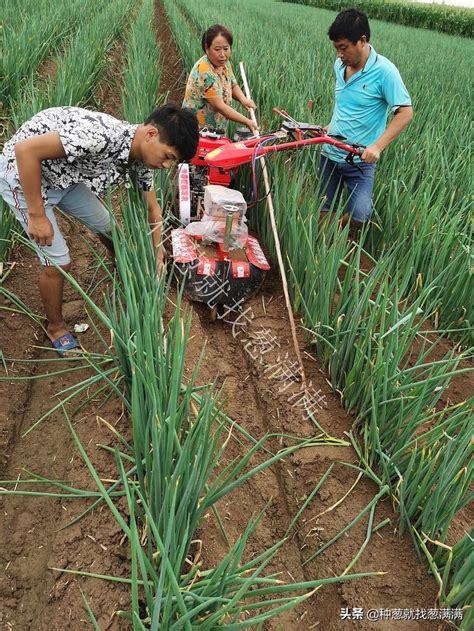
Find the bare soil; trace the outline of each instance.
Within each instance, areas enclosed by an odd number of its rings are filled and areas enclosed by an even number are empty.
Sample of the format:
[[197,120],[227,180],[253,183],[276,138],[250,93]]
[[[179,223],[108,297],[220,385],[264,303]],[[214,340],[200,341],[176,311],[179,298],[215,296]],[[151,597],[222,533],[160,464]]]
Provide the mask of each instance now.
[[[0,629],[49,630],[91,628],[79,587],[83,591],[102,629],[121,629],[130,626],[114,614],[117,610],[129,608],[129,593],[126,586],[95,579],[85,579],[51,569],[66,568],[117,576],[129,576],[129,551],[123,544],[120,530],[103,506],[85,516],[79,523],[63,530],[65,526],[91,504],[91,500],[21,497],[0,497],[0,565],[3,571],[0,577]],[[55,413],[23,439],[22,434],[39,418],[59,401],[57,393],[78,383],[92,374],[86,369],[71,374],[60,372],[70,367],[70,362],[43,364],[8,361],[7,375],[34,378],[26,381],[0,381],[0,398],[4,404],[0,413],[0,479],[31,478],[26,470],[85,489],[95,489],[88,471],[73,441],[62,410]],[[101,419],[108,421],[126,434],[128,430],[121,406],[115,399],[104,402],[103,394],[74,415],[78,400],[67,408],[79,437],[97,470],[105,480],[116,474],[113,456],[95,447],[97,443],[112,444],[111,434]],[[24,315],[1,310],[0,348],[5,358],[44,360],[55,356],[43,330]],[[9,258],[16,263],[4,286],[24,301],[29,308],[41,315],[42,309],[37,289],[39,266],[35,255],[28,250],[17,247]],[[60,218],[61,229],[68,241],[73,263],[72,274],[84,289],[97,284],[99,280],[93,257],[84,239],[93,239],[91,234],[76,223]],[[123,65],[123,43],[118,39],[109,53],[107,72],[97,87],[96,96],[99,108],[117,117],[121,116],[120,84],[117,80]],[[89,321],[84,303],[72,287],[65,285],[64,316],[69,326]],[[100,350],[97,339],[90,330],[78,336],[87,350]],[[100,303],[103,288],[100,284],[93,297]],[[96,239],[91,245],[105,251]],[[52,372],[60,374],[37,379]]]
[[[0,628],[41,631],[91,628],[79,589],[84,593],[103,630],[131,628],[114,614],[118,609],[127,609],[130,601],[127,586],[63,573],[51,568],[66,568],[119,576],[129,576],[129,553],[107,508],[102,507],[67,529],[60,530],[90,503],[83,500],[1,496],[0,507]],[[356,452],[349,446],[324,445],[303,449],[253,479],[220,502],[218,507],[231,542],[242,532],[251,514],[259,513],[268,502],[268,508],[247,548],[247,559],[257,555],[283,537],[294,515],[330,465],[335,467],[268,569],[280,572],[287,582],[335,576],[343,572],[357,553],[366,536],[367,516],[316,559],[304,565],[305,560],[353,519],[379,491],[377,487],[363,476],[356,484],[357,472],[343,463],[357,463]],[[192,304],[193,320],[187,358],[190,371],[206,344],[206,357],[199,377],[203,384],[216,379],[226,399],[226,413],[257,439],[270,432],[309,438],[320,433],[298,405],[299,382],[277,371],[283,364],[292,366],[295,359],[280,281],[274,271],[269,274],[260,293],[248,302],[243,327],[224,321],[210,322],[207,308]],[[340,608],[435,608],[437,588],[424,560],[418,560],[411,539],[397,532],[398,517],[387,500],[378,503],[374,525],[390,518],[390,523],[373,535],[365,551],[351,571],[382,571],[382,576],[326,586],[299,607],[266,624],[266,629],[293,631],[308,629],[446,630],[449,626],[431,621],[341,621]],[[25,381],[0,381],[0,479],[29,478],[26,469],[85,488],[93,488],[90,477],[74,445],[62,410],[52,415],[23,439],[22,434],[57,401],[57,393],[90,375],[86,368],[77,373],[66,373]],[[7,375],[33,377],[58,370],[58,365],[19,363],[16,359],[45,359],[51,356],[43,330],[21,314],[1,310],[0,347],[6,360]],[[98,397],[75,414],[73,404],[68,409],[75,428],[92,461],[104,479],[117,476],[112,456],[96,445],[115,443],[101,419],[105,419],[126,435],[129,429],[120,403]],[[345,440],[354,420],[345,412],[317,361],[313,358],[300,329],[299,342],[305,358],[305,371],[316,398],[315,417],[328,436]],[[11,257],[17,264],[4,285],[31,308],[42,313],[35,283],[39,267],[33,254],[17,247]],[[155,17],[166,69],[161,87],[179,101],[185,76],[161,6],[157,0]],[[94,278],[93,258],[80,236],[87,232],[73,223],[61,222],[71,248],[74,275],[85,288]],[[203,566],[212,568],[228,548],[211,514],[196,534],[203,543]],[[88,320],[85,306],[71,286],[66,288],[65,311],[69,325]],[[463,401],[472,391],[472,378],[457,382],[449,394],[452,401]],[[230,439],[225,461],[243,456],[249,446]],[[94,333],[90,330],[80,336],[82,344],[91,350],[98,347]],[[283,437],[267,444],[272,451],[293,442]],[[462,515],[457,524],[461,530],[468,527],[470,515]],[[101,286],[95,294],[100,299]]]
[[183,99],[184,91],[183,87],[186,80],[185,70],[171,32],[164,7],[162,2],[156,0],[154,13],[156,34],[160,45],[160,54],[162,65],[161,72],[160,91],[162,95],[168,94],[168,100],[181,103]]
[[[88,619],[79,590],[81,586],[103,629],[121,629],[120,620],[113,616],[115,610],[128,607],[128,589],[113,583],[84,579],[55,571],[51,568],[67,568],[120,576],[128,574],[127,551],[121,543],[120,531],[103,507],[89,514],[76,525],[64,530],[59,530],[89,505],[87,500],[1,496],[0,501],[0,568],[0,629],[45,630],[88,628]],[[25,479],[30,477],[28,470],[52,479],[62,480],[79,488],[92,489],[94,485],[77,449],[74,445],[62,411],[56,412],[23,439],[22,435],[44,413],[57,404],[57,392],[78,383],[91,374],[86,368],[76,373],[63,373],[72,363],[66,361],[52,364],[20,363],[11,359],[51,359],[52,352],[44,332],[25,316],[9,312],[1,312],[0,348],[7,359],[7,375],[13,377],[33,377],[34,381],[0,381],[1,410],[0,415],[0,479]],[[125,423],[120,405],[111,400],[101,407],[101,399],[96,399],[74,416],[73,410],[81,401],[76,401],[68,410],[80,439],[102,477],[107,478],[114,474],[113,457],[94,446],[98,443],[111,444],[111,434],[99,420],[99,416],[118,426]],[[5,284],[32,309],[42,313],[36,286],[38,264],[32,252],[17,248],[12,256],[17,265]],[[85,230],[62,220],[62,229],[70,244],[74,266],[73,273],[83,287],[87,287],[93,276],[92,257],[81,237],[85,236]],[[88,320],[84,304],[72,288],[67,286],[65,294],[65,317],[70,326]],[[79,337],[84,347],[94,350],[97,341],[89,330]],[[95,298],[100,301],[100,289]],[[60,374],[46,376],[54,371]]]

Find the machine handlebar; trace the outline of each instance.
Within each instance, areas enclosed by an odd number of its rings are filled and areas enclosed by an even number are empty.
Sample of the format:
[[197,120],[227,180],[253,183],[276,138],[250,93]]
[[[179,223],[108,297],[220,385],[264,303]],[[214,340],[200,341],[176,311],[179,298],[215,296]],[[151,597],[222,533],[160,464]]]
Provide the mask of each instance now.
[[328,134],[322,126],[309,123],[301,123],[292,118],[286,111],[273,108],[275,112],[281,115],[284,119],[281,130],[286,135],[293,136],[294,140],[287,142],[281,142],[281,133],[274,133],[224,145],[207,154],[205,160],[208,166],[226,169],[233,169],[271,153],[296,149],[307,146],[319,144],[330,144],[339,148],[348,153],[348,161],[352,164],[353,157],[362,155],[364,149],[361,145],[351,144],[344,142],[345,138],[335,135]]

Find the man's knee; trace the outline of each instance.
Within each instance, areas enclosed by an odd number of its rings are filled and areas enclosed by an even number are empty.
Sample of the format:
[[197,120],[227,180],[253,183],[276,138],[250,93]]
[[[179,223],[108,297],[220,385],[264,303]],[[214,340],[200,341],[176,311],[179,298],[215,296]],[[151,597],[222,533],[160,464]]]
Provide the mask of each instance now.
[[60,265],[57,267],[51,264],[42,266],[42,272],[45,277],[51,278],[56,277],[62,275],[61,270],[68,273],[71,269],[71,262],[64,264]]
[[369,220],[372,214],[373,209],[372,202],[372,191],[364,191],[362,190],[358,192],[356,188],[349,200],[348,207],[348,213],[350,216],[351,221],[363,223]]
[[95,234],[100,237],[102,235],[107,238],[112,239],[112,228],[110,218],[107,213],[107,216],[97,217],[95,221],[89,225],[90,230]]

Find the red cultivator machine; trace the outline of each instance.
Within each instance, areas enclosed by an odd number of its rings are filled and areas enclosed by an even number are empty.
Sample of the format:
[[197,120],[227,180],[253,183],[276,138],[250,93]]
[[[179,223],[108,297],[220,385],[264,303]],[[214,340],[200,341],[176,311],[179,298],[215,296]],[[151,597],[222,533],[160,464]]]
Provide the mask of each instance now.
[[[245,221],[246,209],[258,201],[256,164],[259,159],[279,151],[286,151],[319,144],[332,144],[347,152],[347,162],[352,163],[354,156],[361,154],[361,146],[343,143],[345,138],[327,135],[323,128],[312,124],[300,123],[289,116],[285,111],[274,110],[285,119],[280,130],[260,137],[249,137],[248,133],[243,133],[233,142],[217,130],[202,130],[197,153],[190,164],[181,164],[179,171],[179,217],[184,227],[172,231],[173,257],[177,271],[184,276],[186,293],[191,300],[205,303],[215,312],[219,305],[237,306],[259,289],[270,266],[257,239],[249,235]],[[238,168],[247,163],[251,163],[253,186],[252,200],[248,206],[241,193],[232,187]]]

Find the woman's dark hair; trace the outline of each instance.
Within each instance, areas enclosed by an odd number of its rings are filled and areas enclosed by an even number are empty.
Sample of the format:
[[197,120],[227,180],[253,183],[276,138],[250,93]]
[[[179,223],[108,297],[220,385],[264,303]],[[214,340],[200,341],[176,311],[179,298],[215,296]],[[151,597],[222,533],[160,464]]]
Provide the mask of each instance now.
[[170,102],[156,109],[149,115],[145,121],[146,125],[150,124],[157,128],[160,133],[160,138],[162,142],[177,149],[180,160],[184,161],[192,159],[196,153],[199,140],[199,130],[197,118],[192,110],[186,108],[182,108],[175,103]]
[[204,33],[202,37],[202,48],[204,52],[206,52],[206,48],[210,48],[214,39],[219,35],[222,35],[227,41],[231,47],[233,43],[233,36],[231,32],[224,26],[219,24],[215,24],[207,29]]
[[370,40],[370,29],[367,15],[363,12],[352,8],[343,11],[338,15],[328,30],[328,36],[333,42],[344,38],[355,44],[365,35],[367,42]]

